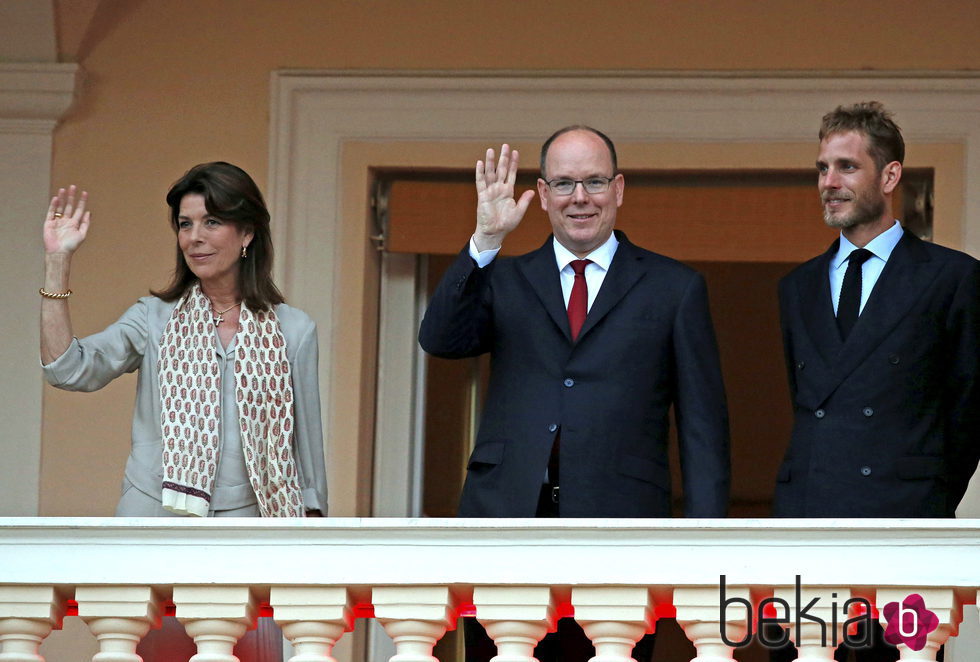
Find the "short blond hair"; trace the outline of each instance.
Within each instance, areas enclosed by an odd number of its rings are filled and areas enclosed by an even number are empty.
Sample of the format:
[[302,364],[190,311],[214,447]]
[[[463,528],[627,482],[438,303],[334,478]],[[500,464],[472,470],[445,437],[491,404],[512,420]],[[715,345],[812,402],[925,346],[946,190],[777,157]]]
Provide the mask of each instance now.
[[899,127],[893,120],[891,115],[879,101],[868,101],[846,106],[842,105],[823,116],[819,134],[820,141],[832,134],[853,131],[860,133],[867,138],[868,151],[880,172],[887,163],[895,161],[903,164],[905,152],[905,144]]

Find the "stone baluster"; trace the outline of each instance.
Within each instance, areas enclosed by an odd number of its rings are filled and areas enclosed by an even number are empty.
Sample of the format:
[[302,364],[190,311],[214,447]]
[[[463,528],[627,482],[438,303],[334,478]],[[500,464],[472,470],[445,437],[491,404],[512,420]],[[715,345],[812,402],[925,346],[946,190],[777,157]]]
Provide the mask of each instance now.
[[284,635],[293,645],[295,653],[288,662],[337,662],[331,655],[333,647],[345,632],[352,629],[354,620],[352,604],[347,589],[343,587],[279,586],[271,588],[270,602],[273,608],[275,619],[282,629]]
[[[876,593],[876,605],[882,627],[887,629],[889,624],[885,613],[888,603],[896,603],[900,607],[904,604],[907,609],[914,606],[909,604],[908,598],[914,594],[921,596],[925,608],[937,617],[939,625],[925,636],[922,648],[914,650],[915,642],[911,646],[902,642],[897,644],[901,660],[926,660],[935,662],[938,651],[951,636],[956,636],[963,617],[962,609],[963,603],[953,589],[929,589],[908,587],[900,588],[878,589]],[[902,634],[912,634],[924,625],[919,614],[913,610],[914,616],[909,617],[914,622],[902,624],[907,628]]]
[[195,641],[197,652],[189,662],[240,662],[233,652],[235,644],[255,622],[257,613],[257,604],[250,588],[246,586],[174,586],[173,597],[178,619],[183,623],[187,634]]
[[39,654],[40,644],[53,628],[60,628],[66,610],[66,597],[53,587],[45,586],[0,586],[0,662],[44,662],[44,658]]
[[100,651],[93,658],[93,662],[142,662],[142,658],[135,652],[138,644],[151,627],[159,627],[162,613],[160,596],[150,587],[130,586],[79,586],[75,593],[80,618],[85,621],[98,642]]
[[375,611],[375,616],[395,645],[396,653],[390,662],[439,662],[432,654],[435,644],[449,628],[455,624],[457,601],[447,586],[386,586],[372,588],[372,600]]
[[[851,589],[839,587],[809,587],[803,586],[798,597],[795,587],[777,587],[774,592],[774,597],[784,599],[790,606],[789,623],[782,625],[790,630],[791,638],[798,650],[798,659],[810,661],[822,660],[833,662],[835,649],[842,641],[844,623],[849,617],[843,606],[851,597]],[[796,626],[797,616],[797,609],[817,620],[801,618],[799,631]],[[780,617],[784,616],[782,608],[777,606],[777,612]],[[813,606],[807,607],[815,600]]]
[[631,662],[634,645],[646,634],[654,630],[656,620],[650,590],[645,587],[573,587],[571,600],[574,606],[576,619],[595,647],[596,653],[593,662]]
[[735,601],[723,606],[719,588],[678,588],[674,590],[673,601],[676,611],[676,618],[690,641],[694,644],[697,654],[691,662],[731,662],[735,647],[747,645],[752,634],[751,628],[755,620],[754,609],[756,602],[748,587],[740,586],[726,587],[725,600]]
[[545,586],[475,586],[473,590],[473,601],[478,619],[497,647],[497,654],[490,662],[531,662],[534,658],[534,648],[547,633],[554,630],[557,621],[554,595],[551,589]]

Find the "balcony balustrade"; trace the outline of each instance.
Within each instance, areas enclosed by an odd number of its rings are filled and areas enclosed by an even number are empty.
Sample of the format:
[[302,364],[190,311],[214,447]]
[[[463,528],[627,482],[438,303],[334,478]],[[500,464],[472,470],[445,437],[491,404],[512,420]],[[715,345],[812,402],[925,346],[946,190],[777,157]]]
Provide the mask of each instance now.
[[[976,603],[980,581],[980,522],[973,520],[525,520],[401,519],[243,520],[0,518],[0,662],[40,662],[39,645],[68,612],[78,614],[99,642],[94,662],[138,662],[137,644],[165,613],[174,613],[198,647],[192,662],[234,662],[233,646],[261,613],[272,613],[295,650],[291,662],[331,662],[334,644],[353,629],[356,618],[375,619],[395,644],[394,662],[433,662],[433,645],[466,614],[479,619],[499,649],[495,662],[531,661],[535,644],[564,616],[574,616],[594,644],[597,662],[628,662],[634,642],[656,629],[658,618],[676,618],[698,653],[692,662],[732,661],[735,646],[757,636],[765,618],[787,629],[803,660],[833,660],[834,644],[850,630],[848,619],[878,619],[893,626],[898,607],[905,643],[897,644],[903,660],[935,660],[937,649],[958,633],[965,605]],[[920,595],[924,609],[916,610],[907,596]]]

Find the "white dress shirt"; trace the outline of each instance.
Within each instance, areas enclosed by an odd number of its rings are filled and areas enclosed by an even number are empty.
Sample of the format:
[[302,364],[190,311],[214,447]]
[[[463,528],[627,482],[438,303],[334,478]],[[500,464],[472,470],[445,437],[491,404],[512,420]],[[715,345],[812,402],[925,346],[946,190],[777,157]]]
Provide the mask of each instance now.
[[[609,239],[585,257],[593,262],[586,266],[585,275],[588,293],[588,310],[590,310],[618,248],[619,243],[614,234],[610,234]],[[574,271],[570,264],[573,260],[580,259],[561,244],[554,237],[553,248],[555,253],[556,265],[560,273],[563,296],[566,310],[574,282]],[[492,249],[480,252],[476,248],[472,236],[469,245],[469,254],[476,262],[479,268],[483,268],[493,261],[500,249]]]

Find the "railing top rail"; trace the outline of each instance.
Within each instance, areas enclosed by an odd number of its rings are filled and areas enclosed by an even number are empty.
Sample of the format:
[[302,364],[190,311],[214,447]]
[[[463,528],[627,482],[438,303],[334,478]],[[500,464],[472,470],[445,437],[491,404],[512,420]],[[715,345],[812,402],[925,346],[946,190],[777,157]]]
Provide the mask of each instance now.
[[94,518],[0,518],[0,584],[184,584],[309,585],[496,584],[713,586],[726,574],[728,584],[793,585],[797,574],[809,585],[980,587],[980,520],[567,520],[385,519],[221,520]]
[[199,528],[212,530],[259,529],[303,529],[375,531],[408,529],[422,531],[448,530],[537,531],[545,530],[572,531],[687,531],[712,532],[753,530],[802,532],[806,531],[837,532],[846,535],[863,532],[910,531],[980,532],[980,519],[908,519],[852,518],[801,519],[781,518],[731,518],[697,519],[675,518],[569,518],[545,520],[529,518],[409,518],[387,517],[341,517],[298,519],[224,518],[129,518],[107,517],[0,517],[0,531],[12,529],[47,529],[68,528],[82,530],[115,529],[142,529],[193,530]]

